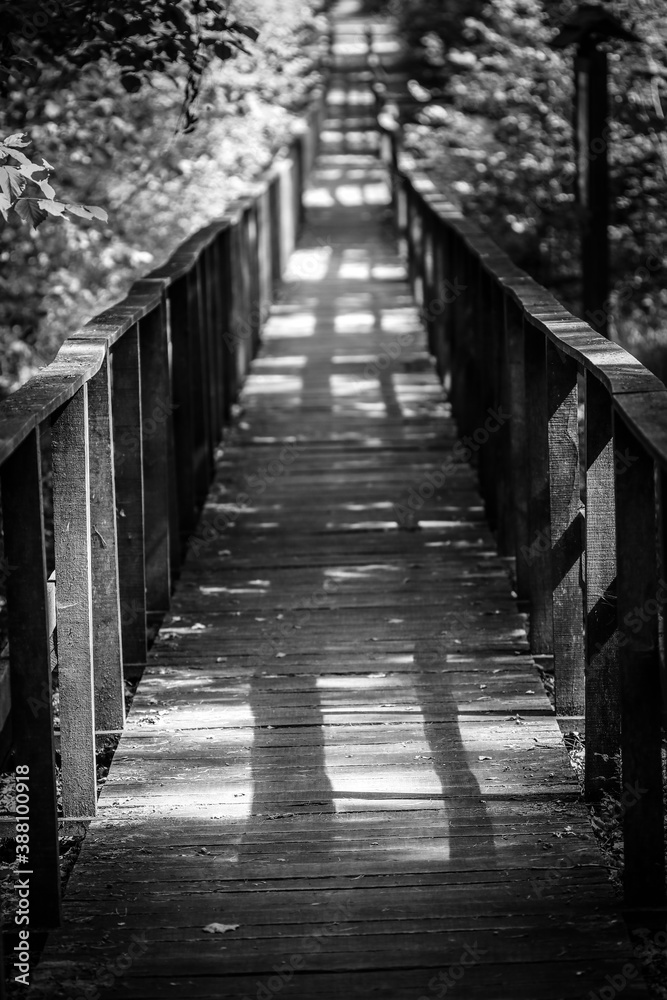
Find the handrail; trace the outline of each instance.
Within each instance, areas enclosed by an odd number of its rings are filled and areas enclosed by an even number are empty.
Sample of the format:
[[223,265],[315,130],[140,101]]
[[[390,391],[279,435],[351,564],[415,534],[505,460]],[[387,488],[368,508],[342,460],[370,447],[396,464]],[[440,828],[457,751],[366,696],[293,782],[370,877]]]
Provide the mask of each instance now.
[[[139,675],[146,660],[147,628],[162,617],[212,477],[214,452],[246,371],[259,343],[261,321],[294,246],[301,220],[303,187],[314,160],[324,112],[324,89],[316,90],[305,127],[253,186],[251,195],[232,204],[221,218],[185,240],[164,265],[134,283],[125,299],[94,318],[64,342],[55,359],[0,405],[0,474],[10,665],[12,739],[17,769],[30,789],[30,929],[57,927],[60,920],[59,827],[90,818],[97,808],[96,739],[121,730],[125,720],[125,677]],[[62,816],[57,797],[46,541],[43,510],[44,460],[52,472],[52,487],[60,723]]]
[[[659,639],[667,603],[667,502],[667,387],[623,348],[607,340],[570,312],[522,270],[439,190],[430,177],[399,154],[396,131],[381,124],[384,158],[392,179],[399,234],[406,244],[410,279],[428,331],[429,346],[446,387],[469,456],[477,455],[481,490],[501,553],[515,558],[518,597],[530,607],[529,644],[534,655],[554,658],[556,712],[563,721],[585,722],[585,796],[592,801],[613,790],[621,806],[624,852],[624,892],[627,906],[662,906],[665,901],[664,809],[661,746],[667,676]],[[492,433],[485,426],[490,411],[503,415]]]

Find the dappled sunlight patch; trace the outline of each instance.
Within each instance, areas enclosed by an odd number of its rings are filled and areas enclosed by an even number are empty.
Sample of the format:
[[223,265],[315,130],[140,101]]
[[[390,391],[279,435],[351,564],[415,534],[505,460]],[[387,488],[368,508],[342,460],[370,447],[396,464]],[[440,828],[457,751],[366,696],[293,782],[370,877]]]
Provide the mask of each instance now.
[[376,321],[375,315],[369,311],[346,311],[340,313],[334,317],[334,332],[337,334],[351,334],[356,335],[370,331],[374,328]]
[[398,528],[395,520],[389,521],[378,521],[369,521],[347,522],[343,525],[338,522],[328,522],[326,525],[326,530],[333,531],[387,531]]
[[407,274],[405,266],[401,264],[374,264],[371,269],[371,277],[376,280],[395,281],[403,281],[407,279]]
[[332,361],[335,364],[350,364],[354,365],[373,364],[377,362],[377,355],[373,354],[338,354],[333,356]]
[[289,356],[287,355],[275,357],[263,355],[256,358],[253,362],[252,368],[255,373],[265,368],[303,368],[307,362],[307,357],[304,355],[299,355]]
[[300,376],[281,374],[272,375],[257,373],[253,373],[251,377],[252,381],[252,390],[253,394],[276,394],[288,393],[294,395],[300,394],[303,386],[303,381]]
[[264,341],[279,338],[292,338],[309,337],[313,335],[316,323],[314,314],[309,311],[303,311],[281,316],[276,314],[274,309],[273,313],[264,328],[262,334]]
[[376,390],[371,380],[360,381],[358,375],[330,375],[329,380],[330,393],[334,397],[355,397],[362,393],[367,393]]
[[284,277],[285,282],[319,281],[326,275],[333,252],[333,247],[325,246],[298,249],[294,250],[289,259]]

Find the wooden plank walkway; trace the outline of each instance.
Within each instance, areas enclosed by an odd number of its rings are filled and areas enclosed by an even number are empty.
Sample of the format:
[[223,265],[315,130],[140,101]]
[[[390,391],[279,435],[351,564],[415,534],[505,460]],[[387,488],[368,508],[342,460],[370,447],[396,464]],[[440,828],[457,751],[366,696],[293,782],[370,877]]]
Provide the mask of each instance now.
[[[596,996],[629,960],[625,936],[554,717],[530,657],[506,572],[484,521],[473,472],[453,451],[458,435],[424,345],[423,334],[387,220],[388,191],[374,156],[352,151],[322,155],[309,196],[308,223],[245,389],[235,427],[219,458],[217,476],[165,625],[155,645],[68,892],[65,928],[52,937],[30,995],[126,998],[377,998],[419,1000],[448,996],[494,1000],[575,1000]],[[645,996],[644,988],[632,979],[623,996]]]

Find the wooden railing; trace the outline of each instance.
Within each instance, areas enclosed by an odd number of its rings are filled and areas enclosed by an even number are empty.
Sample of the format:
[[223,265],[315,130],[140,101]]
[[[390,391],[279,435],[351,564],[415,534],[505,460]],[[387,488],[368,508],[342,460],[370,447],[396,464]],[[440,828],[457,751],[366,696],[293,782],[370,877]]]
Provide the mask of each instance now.
[[472,220],[462,215],[424,174],[397,155],[397,129],[383,129],[384,156],[393,178],[395,211],[407,249],[410,279],[428,331],[429,346],[448,391],[462,437],[462,456],[477,455],[481,489],[501,553],[515,558],[518,597],[530,607],[530,646],[536,656],[553,657],[556,713],[565,721],[585,722],[585,795],[595,801],[606,789],[615,791],[622,817],[625,897],[628,906],[659,906],[665,902],[665,864],[662,745],[666,679],[662,634],[667,602],[667,388],[632,356],[591,329],[516,266]]
[[[312,103],[306,128],[257,183],[254,196],[230,205],[224,216],[184,242],[164,265],[133,285],[125,300],[95,318],[63,344],[55,360],[0,405],[0,468],[11,688],[9,716],[16,771],[29,789],[29,817],[30,929],[57,927],[60,917],[59,826],[94,816],[97,805],[96,739],[121,730],[125,719],[125,676],[137,676],[146,660],[148,628],[163,616],[213,473],[214,451],[259,338],[262,319],[293,248],[300,223],[303,185],[312,165],[323,114],[323,94]],[[43,502],[46,467],[51,469],[55,587],[55,624],[49,612]],[[56,625],[60,727],[54,727],[50,634]],[[61,809],[56,790],[56,750],[60,752]],[[0,831],[13,836],[13,824]]]

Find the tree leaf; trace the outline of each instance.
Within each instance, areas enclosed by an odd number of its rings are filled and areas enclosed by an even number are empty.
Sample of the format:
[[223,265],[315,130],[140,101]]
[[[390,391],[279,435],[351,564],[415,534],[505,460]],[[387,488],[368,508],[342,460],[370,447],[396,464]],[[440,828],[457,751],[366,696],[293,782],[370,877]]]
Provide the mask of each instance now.
[[39,207],[49,214],[58,217],[63,215],[68,205],[49,199],[39,199],[37,203]]
[[69,212],[74,215],[87,220],[98,219],[99,221],[108,222],[108,217],[106,211],[95,206],[86,206],[69,204],[65,206]]
[[26,133],[16,133],[2,139],[2,144],[9,147],[25,147],[30,145],[30,141],[24,137],[28,134]]
[[10,202],[18,198],[24,188],[26,183],[18,169],[12,166],[0,167],[0,188],[5,196],[10,200]]
[[29,223],[36,229],[47,217],[47,213],[39,205],[35,199],[25,198],[20,198],[15,203],[13,207],[16,212],[23,221]]

